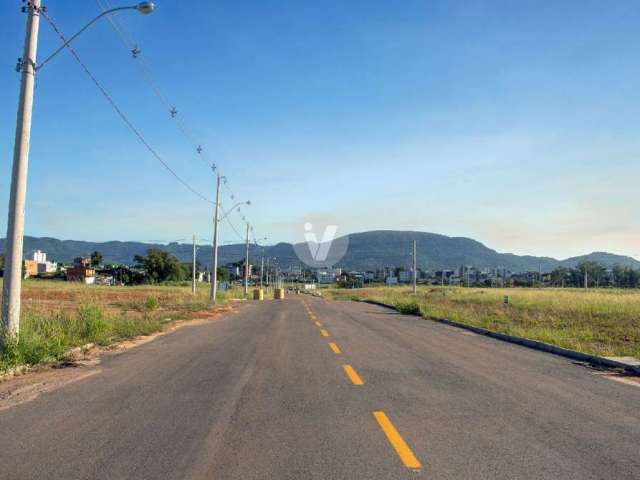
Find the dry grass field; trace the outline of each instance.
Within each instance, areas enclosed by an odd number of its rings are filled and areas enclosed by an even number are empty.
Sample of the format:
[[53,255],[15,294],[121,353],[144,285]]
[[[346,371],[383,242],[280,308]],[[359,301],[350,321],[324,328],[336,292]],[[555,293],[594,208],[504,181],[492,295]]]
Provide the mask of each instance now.
[[[348,290],[342,289],[328,289],[322,291],[326,297],[336,299],[372,299],[391,304],[408,313],[418,313],[427,318],[445,318],[503,333],[520,336],[592,354],[607,356],[640,356],[640,290],[593,289],[586,291],[579,289],[534,289],[512,288],[508,289],[420,287],[415,295],[405,286],[393,287],[378,287]],[[507,306],[503,301],[505,296],[510,298]]]

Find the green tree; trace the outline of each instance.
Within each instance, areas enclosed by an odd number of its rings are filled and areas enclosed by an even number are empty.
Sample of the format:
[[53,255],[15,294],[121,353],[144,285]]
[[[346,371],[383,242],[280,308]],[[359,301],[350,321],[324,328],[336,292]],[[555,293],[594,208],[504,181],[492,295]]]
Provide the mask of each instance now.
[[102,253],[98,251],[94,251],[90,256],[91,260],[91,264],[94,268],[95,267],[99,266],[102,262],[103,261],[103,257]]
[[570,276],[570,272],[568,268],[562,267],[558,267],[551,272],[551,281],[554,286],[564,286],[569,284]]
[[223,282],[229,282],[231,278],[231,275],[228,269],[220,267],[218,267],[217,270],[217,280]]
[[585,273],[588,287],[597,287],[603,284],[606,277],[606,268],[598,262],[585,261],[578,264],[575,270],[574,278],[575,286],[585,287]]
[[617,264],[612,267],[612,282],[613,286],[619,288],[624,287],[623,283],[624,281],[625,268],[618,264]]
[[146,256],[135,255],[134,260],[137,267],[145,270],[146,280],[150,283],[157,283],[169,281],[181,281],[185,279],[186,275],[186,270],[180,262],[177,257],[167,252],[157,248],[151,248],[146,251]]

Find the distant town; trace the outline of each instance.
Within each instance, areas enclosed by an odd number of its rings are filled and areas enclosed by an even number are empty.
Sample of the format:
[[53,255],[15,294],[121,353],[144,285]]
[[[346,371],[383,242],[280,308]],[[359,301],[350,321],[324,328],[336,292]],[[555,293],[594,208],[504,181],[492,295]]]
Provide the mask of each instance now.
[[[33,250],[23,264],[24,278],[47,279],[103,285],[127,285],[157,283],[168,281],[185,281],[194,278],[198,282],[211,282],[211,273],[208,266],[195,262],[196,268],[194,277],[192,263],[180,263],[176,257],[159,249],[147,250],[148,257],[135,256],[133,265],[115,265],[104,263],[102,254],[96,251],[89,255],[75,258],[71,265],[50,260],[45,251]],[[462,265],[454,269],[429,270],[416,268],[416,283],[429,285],[483,287],[568,287],[591,288],[635,288],[640,286],[640,271],[631,267],[615,266],[609,268],[594,262],[584,262],[573,268],[559,267],[550,272],[536,271],[515,272],[504,268],[477,268],[472,265]],[[249,272],[249,283],[253,285],[280,282],[303,284],[308,288],[313,288],[317,285],[334,285],[349,288],[358,288],[375,284],[390,285],[409,284],[413,282],[413,272],[411,268],[400,266],[391,266],[374,270],[362,271],[346,270],[338,267],[317,269],[278,265],[277,259],[260,259],[260,265],[250,264],[247,270],[243,261],[229,263],[218,268],[218,278],[222,283],[244,281],[245,270]]]

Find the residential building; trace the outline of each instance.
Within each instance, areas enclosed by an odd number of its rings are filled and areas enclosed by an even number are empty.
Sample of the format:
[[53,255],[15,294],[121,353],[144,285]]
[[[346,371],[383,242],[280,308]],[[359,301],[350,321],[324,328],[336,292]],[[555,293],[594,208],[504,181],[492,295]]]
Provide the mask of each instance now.
[[411,271],[407,270],[402,270],[398,272],[398,281],[401,283],[407,283],[411,282],[413,278],[412,273]]
[[342,271],[339,267],[334,269],[320,269],[316,271],[316,275],[318,283],[323,284],[328,284],[335,283],[338,277],[341,275]]
[[36,276],[38,273],[38,263],[34,260],[24,260],[23,265],[23,278],[26,279],[32,276]]
[[91,262],[89,258],[83,257],[77,257],[74,261],[74,266],[67,269],[66,273],[67,281],[73,281],[82,282],[86,284],[95,284],[96,272],[91,266]]
[[[47,261],[47,254],[39,250],[35,250],[32,255],[31,260],[25,260],[29,262],[30,267],[30,272],[29,276],[35,275],[43,273],[53,273],[57,271],[57,263],[53,262]],[[34,263],[35,265],[35,273],[32,273]]]

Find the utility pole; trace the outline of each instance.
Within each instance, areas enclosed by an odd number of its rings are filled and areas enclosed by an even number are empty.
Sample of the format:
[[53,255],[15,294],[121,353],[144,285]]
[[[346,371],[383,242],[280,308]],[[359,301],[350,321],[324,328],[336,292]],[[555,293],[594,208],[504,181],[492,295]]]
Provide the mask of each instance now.
[[270,291],[270,257],[267,257],[267,261],[266,278],[267,291]]
[[196,237],[194,233],[193,238],[193,245],[192,266],[192,293],[195,297],[196,291]]
[[245,266],[245,275],[244,290],[245,298],[248,294],[248,283],[250,271],[249,262],[249,231],[250,227],[247,221],[246,228],[246,243]]
[[538,274],[539,272],[538,278],[539,286],[542,287],[542,276],[541,269],[541,265],[539,262],[539,269]]
[[17,338],[19,333],[23,249],[25,208],[29,149],[32,114],[40,8],[41,0],[33,0],[27,4],[27,14],[26,33],[23,54],[19,66],[21,73],[21,84],[17,116],[7,228],[5,254],[5,263],[2,308],[2,315],[3,325],[8,335]]
[[584,281],[584,287],[586,291],[588,288],[588,275],[586,267],[585,266]]
[[417,292],[417,266],[416,249],[417,251],[416,244],[416,240],[413,240],[413,293],[416,294]]
[[260,279],[260,288],[262,291],[263,285],[264,265],[264,246],[263,249],[261,257]]
[[221,182],[221,177],[219,173],[216,176],[217,179],[216,184],[216,195],[214,219],[213,249],[212,254],[211,280],[210,297],[210,301],[216,302],[217,292],[217,279],[218,257],[218,234],[219,214],[220,200],[219,202]]

